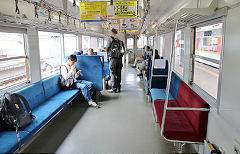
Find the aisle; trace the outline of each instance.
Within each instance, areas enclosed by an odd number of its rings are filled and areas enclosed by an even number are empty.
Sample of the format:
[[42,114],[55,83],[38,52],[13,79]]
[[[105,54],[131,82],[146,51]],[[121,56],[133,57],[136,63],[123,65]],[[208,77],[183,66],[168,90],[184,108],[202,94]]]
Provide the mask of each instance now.
[[103,97],[101,103],[103,104],[103,108],[99,109],[89,108],[83,115],[58,149],[57,152],[61,153],[90,152],[120,152],[148,153],[153,152],[166,153],[173,152],[174,146],[170,143],[166,142],[161,138],[159,129],[153,119],[151,104],[147,102],[147,98],[142,87],[143,83],[136,75],[136,70],[134,69],[125,67],[122,72],[122,93],[110,94],[106,92],[102,92]]

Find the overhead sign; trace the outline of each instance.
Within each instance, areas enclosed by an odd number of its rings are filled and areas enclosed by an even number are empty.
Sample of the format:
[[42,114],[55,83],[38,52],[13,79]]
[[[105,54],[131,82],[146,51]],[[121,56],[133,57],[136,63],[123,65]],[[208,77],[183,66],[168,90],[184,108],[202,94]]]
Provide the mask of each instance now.
[[121,29],[124,30],[137,30],[138,28],[138,19],[136,18],[133,18],[129,19],[125,19],[125,22],[122,24]]
[[120,19],[108,19],[108,22],[104,23],[104,26],[106,30],[111,30],[113,28],[117,30],[120,30]]
[[107,2],[82,2],[84,3],[80,3],[80,9],[81,21],[84,22],[92,22],[107,21]]
[[127,30],[126,32],[131,35],[134,36],[138,36],[140,34],[139,31],[140,30]]
[[115,1],[114,3],[113,1],[114,8],[114,12],[113,17],[116,18],[136,18],[137,16],[137,1]]

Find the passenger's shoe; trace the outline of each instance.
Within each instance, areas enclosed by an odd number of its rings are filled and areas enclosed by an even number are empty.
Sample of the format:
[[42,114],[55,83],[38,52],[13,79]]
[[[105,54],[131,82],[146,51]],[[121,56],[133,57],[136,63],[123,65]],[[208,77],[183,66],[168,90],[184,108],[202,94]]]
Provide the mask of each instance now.
[[118,93],[122,92],[121,91],[121,88],[119,88],[115,91]]
[[108,90],[109,93],[117,93],[117,91],[112,89]]
[[138,73],[140,74],[137,74],[137,76],[142,76],[142,73]]
[[131,66],[132,68],[136,68],[136,66]]
[[89,102],[89,106],[97,108],[100,108],[100,106],[94,102]]

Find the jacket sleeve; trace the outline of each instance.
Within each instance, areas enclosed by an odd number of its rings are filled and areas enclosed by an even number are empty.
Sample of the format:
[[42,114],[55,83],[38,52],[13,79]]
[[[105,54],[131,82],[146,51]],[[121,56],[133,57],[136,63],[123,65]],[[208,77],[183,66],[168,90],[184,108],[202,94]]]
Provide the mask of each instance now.
[[68,72],[66,67],[61,67],[61,73],[62,77],[66,80],[73,75],[74,75],[74,71],[72,70],[71,70]]

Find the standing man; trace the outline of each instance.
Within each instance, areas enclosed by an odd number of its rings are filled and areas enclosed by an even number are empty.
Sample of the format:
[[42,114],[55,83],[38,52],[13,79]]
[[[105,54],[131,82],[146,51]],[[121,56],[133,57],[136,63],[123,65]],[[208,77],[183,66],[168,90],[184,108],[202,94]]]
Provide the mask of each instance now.
[[111,93],[116,93],[120,92],[121,88],[121,84],[120,86],[121,81],[121,77],[122,61],[122,55],[121,51],[122,47],[122,43],[117,37],[116,39],[117,30],[113,28],[111,31],[111,36],[108,41],[106,46],[110,61],[109,64],[110,68],[110,72],[112,88],[112,89],[108,91]]

